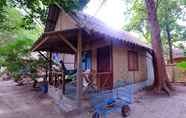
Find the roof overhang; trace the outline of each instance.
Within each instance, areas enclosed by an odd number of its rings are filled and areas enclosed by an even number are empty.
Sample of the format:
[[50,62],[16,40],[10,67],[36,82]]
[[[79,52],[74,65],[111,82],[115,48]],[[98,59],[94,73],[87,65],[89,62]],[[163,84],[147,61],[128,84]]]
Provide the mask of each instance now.
[[59,31],[55,31],[47,32],[43,33],[40,37],[33,45],[33,46],[31,50],[34,51],[46,51],[53,52],[70,53],[75,53],[77,45],[76,47],[76,40],[75,40],[77,36],[78,29],[71,29],[73,30]]
[[[42,51],[53,52],[68,53],[72,54],[76,52],[77,44],[77,34],[80,29],[77,28],[77,29],[66,30],[62,31],[55,31],[47,32],[43,33],[39,39],[35,42],[32,48],[32,51]],[[102,34],[98,32],[93,31],[90,33],[86,33],[82,28],[81,31],[83,31],[82,35],[83,41],[83,45],[92,40],[93,41],[95,41],[95,39],[100,39],[107,40],[107,42],[110,38],[110,42],[112,39],[112,42],[121,42],[124,44],[125,44],[130,47],[139,47],[143,48],[151,53],[152,53],[153,50],[150,48],[130,42],[126,40],[122,40],[108,36],[109,35]]]
[[[130,46],[132,45],[134,48],[134,46],[141,47],[150,52],[152,52],[153,51],[151,47],[147,46],[146,44],[135,37],[131,35],[127,32],[122,32],[113,30],[105,25],[105,24],[93,17],[82,13],[76,12],[72,12],[68,13],[71,17],[77,24],[78,28],[71,29],[65,30],[58,28],[60,29],[55,29],[55,28],[57,21],[58,17],[59,19],[60,9],[55,7],[57,7],[58,6],[54,6],[49,9],[49,11],[46,25],[45,32],[40,37],[34,44],[32,48],[32,51],[46,51],[55,52],[70,53],[74,53],[77,44],[77,40],[75,40],[77,37],[77,33],[78,29],[83,29],[86,33],[83,34],[87,35],[93,39],[96,35],[96,37],[101,37],[102,40],[104,36],[106,40],[112,39],[110,40],[114,41],[120,41]],[[72,43],[72,46],[67,44],[68,43],[64,41],[64,39],[68,40],[71,45]],[[84,43],[90,39],[86,37],[85,37]],[[52,13],[55,13],[55,17],[53,17]],[[63,30],[61,31],[52,31],[54,30]]]

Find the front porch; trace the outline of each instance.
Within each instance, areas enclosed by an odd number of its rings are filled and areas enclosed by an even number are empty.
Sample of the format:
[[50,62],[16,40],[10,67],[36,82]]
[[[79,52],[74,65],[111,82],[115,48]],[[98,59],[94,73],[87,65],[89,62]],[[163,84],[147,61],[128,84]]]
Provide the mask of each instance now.
[[[105,37],[97,33],[89,34],[82,29],[71,29],[73,30],[55,31],[45,33],[41,36],[39,40],[35,43],[33,47],[33,51],[46,51],[48,55],[47,59],[49,67],[48,71],[49,95],[55,94],[53,96],[58,102],[64,98],[66,99],[70,99],[71,103],[77,104],[77,108],[81,107],[82,103],[82,99],[84,99],[84,104],[86,100],[85,100],[88,94],[96,93],[99,90],[108,89],[112,89],[113,85],[112,68],[112,53],[111,40],[105,40]],[[74,77],[69,81],[66,76],[64,72],[64,68],[59,64],[59,71],[54,71],[53,67],[54,63],[52,59],[52,53],[71,54],[75,56],[74,61],[74,67],[77,71]],[[84,59],[84,54],[88,54],[90,56],[86,59]],[[87,74],[86,70],[90,70]],[[84,85],[84,83],[87,84],[88,85]],[[65,101],[62,102],[65,103]]]

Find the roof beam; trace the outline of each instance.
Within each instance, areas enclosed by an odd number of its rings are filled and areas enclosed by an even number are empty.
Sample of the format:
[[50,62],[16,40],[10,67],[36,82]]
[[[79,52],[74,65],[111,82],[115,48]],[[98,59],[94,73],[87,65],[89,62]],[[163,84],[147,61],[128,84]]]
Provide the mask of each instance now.
[[38,48],[46,41],[47,41],[48,37],[45,37],[44,40],[40,40],[42,41],[31,50],[34,51]]
[[74,52],[77,52],[77,49],[71,44],[73,43],[71,43],[66,39],[67,38],[62,35],[58,34],[57,36],[65,42],[68,46],[74,50]]

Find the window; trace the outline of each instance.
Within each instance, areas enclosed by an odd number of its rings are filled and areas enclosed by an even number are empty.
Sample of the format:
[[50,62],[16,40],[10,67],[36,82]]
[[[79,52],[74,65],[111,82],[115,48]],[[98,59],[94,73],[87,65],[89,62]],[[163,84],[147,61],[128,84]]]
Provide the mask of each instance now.
[[138,53],[134,51],[128,51],[128,70],[131,71],[138,71]]

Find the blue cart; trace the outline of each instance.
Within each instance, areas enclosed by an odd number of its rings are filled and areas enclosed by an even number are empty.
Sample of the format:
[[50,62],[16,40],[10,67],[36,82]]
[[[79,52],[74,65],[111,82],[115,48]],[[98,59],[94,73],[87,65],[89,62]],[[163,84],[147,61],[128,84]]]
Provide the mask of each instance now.
[[125,117],[129,116],[130,112],[130,109],[129,104],[131,104],[133,100],[133,89],[132,82],[130,81],[126,81],[118,80],[115,87],[111,90],[106,90],[98,92],[94,94],[90,95],[90,100],[91,104],[94,109],[94,114],[93,112],[92,118],[99,118],[103,116],[105,118],[107,118],[109,114],[109,113],[114,112],[121,112],[121,114],[124,118]]

